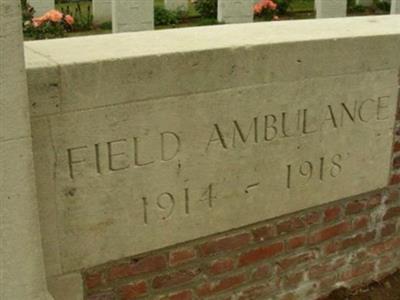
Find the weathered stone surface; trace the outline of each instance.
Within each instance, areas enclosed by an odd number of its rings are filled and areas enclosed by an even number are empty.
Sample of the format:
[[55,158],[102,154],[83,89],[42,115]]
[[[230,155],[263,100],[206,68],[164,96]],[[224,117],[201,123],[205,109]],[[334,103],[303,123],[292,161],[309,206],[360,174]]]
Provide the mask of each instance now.
[[[323,203],[381,188],[388,183],[400,59],[400,20],[394,16],[310,21],[218,26],[211,31],[207,27],[177,30],[26,43],[28,72],[54,72],[52,62],[59,67],[59,101],[52,102],[44,95],[37,97],[38,89],[30,90],[30,97],[37,100],[33,128],[35,161],[40,178],[38,182],[45,235],[46,262],[54,274],[75,270],[256,222]],[[49,76],[44,74],[42,82],[35,82],[45,87]],[[52,63],[46,66],[42,57],[47,57]]]
[[319,18],[332,18],[345,17],[347,13],[347,0],[315,0],[316,17]]
[[175,10],[179,9],[186,10],[188,9],[188,0],[164,0],[165,5],[165,9],[166,8],[170,10]]
[[0,180],[1,184],[0,205],[0,299],[5,300],[28,299],[40,300],[51,299],[46,289],[39,222],[34,179],[32,149],[26,75],[24,63],[21,21],[21,13],[19,1],[11,0],[1,0],[0,5],[0,118],[1,122],[0,131]]
[[111,21],[112,17],[112,11],[111,0],[92,0],[93,21],[96,23],[100,23],[107,22]]
[[114,33],[123,32],[145,31],[154,29],[154,0],[112,0],[112,27]]
[[400,0],[391,0],[391,14],[400,14]]
[[81,273],[71,273],[65,275],[49,277],[47,280],[48,282],[49,290],[53,296],[55,300],[84,300],[84,285],[82,279]]
[[35,11],[35,16],[40,16],[47,12],[48,11],[55,8],[55,0],[29,0],[28,3],[34,7]]
[[253,22],[253,6],[254,0],[218,0],[218,21],[224,23],[248,23]]

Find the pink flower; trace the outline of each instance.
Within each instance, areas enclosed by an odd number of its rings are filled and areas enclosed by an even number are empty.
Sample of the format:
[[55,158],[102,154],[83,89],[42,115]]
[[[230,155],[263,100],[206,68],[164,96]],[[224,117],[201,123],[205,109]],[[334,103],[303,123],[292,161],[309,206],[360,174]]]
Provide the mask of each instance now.
[[64,19],[67,24],[72,26],[74,23],[74,18],[70,15],[66,15],[64,18]]
[[34,27],[38,27],[40,26],[47,21],[48,21],[48,19],[45,15],[40,17],[34,18],[32,19],[32,23]]
[[47,19],[53,22],[58,22],[62,20],[63,16],[63,14],[59,11],[54,9],[49,11],[45,14],[45,17],[47,17]]
[[259,14],[260,14],[263,9],[262,5],[260,4],[262,3],[258,3],[256,4],[255,4],[253,9],[254,11],[254,13]]

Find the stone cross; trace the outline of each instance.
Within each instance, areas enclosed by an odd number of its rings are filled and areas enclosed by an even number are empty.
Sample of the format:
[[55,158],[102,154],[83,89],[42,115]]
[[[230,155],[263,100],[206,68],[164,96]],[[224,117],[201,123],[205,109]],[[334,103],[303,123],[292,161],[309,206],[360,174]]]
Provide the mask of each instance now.
[[253,22],[253,9],[254,0],[218,0],[218,21],[225,23],[248,23]]
[[164,0],[165,2],[165,8],[169,10],[175,10],[179,9],[186,10],[188,9],[188,0]]
[[0,203],[0,299],[5,300],[17,300],[21,299],[44,300],[52,299],[47,291],[40,232],[33,163],[32,145],[26,74],[24,60],[20,0],[0,0],[0,118],[1,122],[0,131],[0,168],[1,172]]
[[154,0],[112,0],[112,11],[113,29],[113,33],[152,30],[154,29]]
[[316,16],[318,18],[328,18],[345,17],[347,12],[347,0],[315,0]]
[[92,7],[93,19],[94,23],[98,24],[106,22],[110,22],[112,18],[112,15],[111,10],[112,12],[111,4],[111,0],[92,0]]
[[[40,16],[44,14],[48,11],[55,8],[55,0],[29,0],[28,3],[35,8],[35,16]],[[4,0],[0,0],[2,1]]]

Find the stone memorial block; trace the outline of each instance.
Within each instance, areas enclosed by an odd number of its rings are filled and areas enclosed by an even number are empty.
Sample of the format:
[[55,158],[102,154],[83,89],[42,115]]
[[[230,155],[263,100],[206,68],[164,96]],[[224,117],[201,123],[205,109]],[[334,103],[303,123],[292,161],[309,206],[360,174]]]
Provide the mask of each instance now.
[[253,22],[254,13],[253,12],[253,6],[254,0],[218,0],[218,21],[225,23],[248,23]]
[[39,175],[37,183],[40,200],[46,262],[50,275],[73,272],[84,268],[225,231],[322,204],[386,187],[389,180],[400,63],[400,19],[394,16],[330,19],[248,24],[160,31],[63,39],[26,43],[29,91],[32,106],[35,164]]
[[98,24],[111,21],[112,17],[112,11],[111,0],[92,0],[93,21]]
[[153,30],[154,28],[154,0],[112,0],[112,27],[114,33]]
[[0,154],[1,185],[0,196],[0,299],[5,300],[30,299],[37,300],[50,300],[46,285],[41,241],[33,164],[32,146],[27,87],[27,81],[24,62],[20,1],[10,0],[1,0],[0,5]]
[[173,10],[177,10],[179,9],[184,10],[188,10],[188,0],[164,0],[165,6],[166,9]]
[[358,5],[367,6],[371,6],[373,4],[373,0],[356,0],[356,4]]
[[392,0],[391,3],[391,14],[400,14],[400,0]]
[[55,0],[29,0],[28,3],[35,8],[35,16],[40,16],[47,12],[47,11],[51,10],[55,8]]
[[347,13],[347,0],[315,0],[316,17],[319,18],[330,18],[345,17]]

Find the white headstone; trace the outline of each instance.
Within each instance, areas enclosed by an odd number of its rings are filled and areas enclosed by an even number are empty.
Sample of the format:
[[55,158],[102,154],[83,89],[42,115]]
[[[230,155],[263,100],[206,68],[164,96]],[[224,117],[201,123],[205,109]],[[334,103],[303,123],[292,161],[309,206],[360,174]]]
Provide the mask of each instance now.
[[347,13],[347,0],[315,0],[316,16],[318,18],[328,18],[345,17]]
[[[55,8],[55,0],[29,0],[28,3],[35,8],[35,16],[40,16],[44,14],[48,11]],[[2,1],[4,0],[0,0]]]
[[188,10],[188,0],[164,0],[165,2],[165,8],[169,10],[177,10],[179,9],[184,10]]
[[253,22],[253,16],[254,18],[253,10],[253,6],[254,0],[218,0],[218,21],[225,23],[248,23]]
[[391,14],[400,14],[400,0],[392,0],[391,5]]
[[142,31],[149,30],[154,30],[154,0],[112,0],[112,13],[113,33],[124,32]]
[[112,15],[111,0],[92,0],[93,21],[98,24],[111,21],[112,17]]
[[38,213],[33,165],[31,131],[30,124],[26,74],[24,60],[20,4],[20,0],[0,0],[0,118],[1,122],[0,129],[0,192],[0,300],[18,300],[26,299],[39,300],[52,299],[47,291],[45,277]]
[[373,0],[356,0],[356,4],[358,5],[367,6],[371,6],[373,4]]

